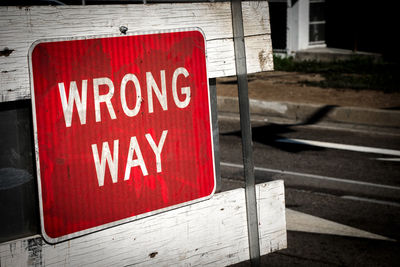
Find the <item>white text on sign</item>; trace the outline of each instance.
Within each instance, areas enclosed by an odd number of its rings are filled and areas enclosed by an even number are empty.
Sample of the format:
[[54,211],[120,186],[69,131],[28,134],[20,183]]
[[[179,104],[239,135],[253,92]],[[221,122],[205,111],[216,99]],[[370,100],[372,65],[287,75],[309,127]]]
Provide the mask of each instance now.
[[[67,98],[65,86],[64,82],[58,83],[58,85],[65,122],[66,127],[71,127],[73,110],[75,105],[77,109],[80,122],[82,125],[86,124],[87,110],[87,80],[81,80],[81,97],[79,94],[77,81],[70,81],[68,100]],[[127,73],[122,79],[120,85],[120,100],[121,106],[125,114],[130,117],[136,116],[140,111],[142,100],[141,86],[137,77],[135,74]],[[95,121],[101,123],[101,113],[100,104],[105,103],[111,119],[117,119],[111,100],[114,95],[114,82],[107,77],[93,78],[93,86]],[[167,99],[167,86],[165,70],[160,70],[160,80],[161,86],[159,86],[151,72],[146,72],[146,76],[148,112],[154,113],[153,100],[153,93],[155,94],[163,110],[168,110]],[[181,74],[186,78],[189,76],[189,72],[183,67],[179,67],[174,72],[171,79],[171,89],[174,102],[177,107],[182,109],[188,106],[190,102],[190,87],[184,87],[180,88],[181,94],[185,95],[185,98],[182,102],[178,96],[177,80]],[[126,89],[129,82],[133,82],[136,93],[136,102],[133,108],[128,108],[126,97]],[[107,86],[109,90],[106,94],[100,95],[100,86]]]
[[[107,162],[108,164],[112,180],[115,184],[118,180],[118,170],[119,140],[114,140],[113,145],[113,154],[112,156],[108,142],[103,142],[101,155],[100,159],[98,149],[96,144],[92,144],[92,149],[98,181],[99,186],[104,186],[105,167]],[[129,150],[126,165],[125,171],[124,180],[129,180],[130,176],[131,168],[133,167],[140,166],[143,176],[147,176],[148,174],[147,168],[144,160],[142,155],[140,147],[135,136],[132,136],[130,140]],[[161,154],[168,131],[169,130],[164,130],[160,139],[157,145],[150,134],[146,134],[145,136],[153,152],[154,152],[157,172],[158,173],[162,172]],[[136,155],[136,159],[133,159],[134,154]]]
[[[79,94],[78,85],[76,81],[70,81],[68,99],[64,82],[58,83],[59,93],[65,121],[66,128],[71,127],[74,107],[76,107],[81,125],[86,124],[87,112],[87,80],[81,80],[81,94]],[[114,183],[118,182],[119,140],[112,140],[113,147],[112,154],[108,140],[101,144],[101,153],[96,143],[91,145],[92,153],[97,176],[97,180],[100,187],[104,185],[106,169],[106,165],[108,165],[112,181]],[[122,79],[120,83],[120,103],[125,115],[129,117],[136,116],[140,111],[142,100],[142,95],[141,86],[139,80],[135,74],[127,73]],[[106,106],[111,119],[116,119],[116,115],[111,100],[114,95],[114,82],[109,78],[105,77],[93,78],[94,113],[96,122],[101,122],[101,113],[100,104],[104,103]],[[160,82],[158,83],[151,72],[146,72],[146,80],[148,111],[150,113],[154,113],[153,92],[156,97],[163,111],[168,110],[167,99],[167,82],[165,70],[160,70]],[[138,167],[141,169],[143,176],[148,176],[148,171],[138,142],[136,136],[131,136],[124,176],[124,180],[130,180],[131,167]],[[177,107],[181,109],[185,108],[190,104],[191,96],[190,87],[183,87],[179,89],[181,95],[184,95],[184,100],[179,99],[177,84],[179,76],[183,75],[185,79],[189,76],[189,72],[183,67],[179,67],[174,72],[170,80],[170,86],[174,102]],[[150,134],[145,134],[148,144],[154,153],[157,173],[162,172],[161,153],[169,130],[164,130],[157,144]],[[127,84],[131,82],[133,83],[136,95],[136,100],[133,108],[128,107],[126,96]],[[100,94],[99,86],[107,86],[109,91],[105,94]]]

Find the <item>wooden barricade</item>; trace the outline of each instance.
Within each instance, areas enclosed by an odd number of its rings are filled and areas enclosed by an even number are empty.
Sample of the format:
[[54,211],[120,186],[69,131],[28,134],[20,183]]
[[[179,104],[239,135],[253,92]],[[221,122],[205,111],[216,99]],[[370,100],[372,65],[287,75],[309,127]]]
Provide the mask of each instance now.
[[[0,266],[72,266],[89,265],[93,266],[152,265],[170,266],[205,265],[219,266],[232,264],[249,259],[249,251],[246,212],[246,204],[244,188],[215,194],[210,200],[201,202],[93,233],[54,245],[47,244],[40,235],[33,236],[7,242],[0,244]],[[32,43],[39,39],[112,34],[119,34],[121,25],[127,27],[129,32],[172,29],[188,27],[200,27],[206,36],[208,77],[212,78],[236,75],[231,7],[230,2],[215,2],[213,3],[186,3],[91,6],[42,6],[20,7],[0,7],[0,104],[5,102],[30,99],[30,92],[28,62],[28,50]],[[260,246],[261,255],[286,248],[286,231],[284,189],[282,180],[256,185],[256,190]],[[248,73],[273,70],[273,64],[268,5],[267,1],[242,2],[247,69]]]

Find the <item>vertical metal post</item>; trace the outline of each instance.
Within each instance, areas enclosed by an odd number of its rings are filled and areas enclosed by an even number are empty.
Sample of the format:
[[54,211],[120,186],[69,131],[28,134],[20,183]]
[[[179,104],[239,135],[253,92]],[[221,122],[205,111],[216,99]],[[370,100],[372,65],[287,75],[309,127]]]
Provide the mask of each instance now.
[[249,243],[249,249],[251,264],[253,266],[260,266],[260,257],[259,238],[258,223],[257,208],[255,190],[255,186],[254,165],[252,151],[252,138],[250,118],[250,112],[248,94],[248,86],[246,60],[242,11],[241,0],[231,0],[232,19],[233,25],[234,47],[235,56],[236,72],[238,83],[239,106],[240,112],[240,120],[242,139],[242,146],[244,169],[245,182],[246,186],[245,191],[246,198],[247,216]]
[[216,78],[210,78],[209,81],[210,98],[211,106],[212,124],[213,134],[214,156],[215,169],[216,179],[216,192],[220,192],[221,190],[221,182],[220,161],[219,138],[218,116],[217,103],[216,80]]

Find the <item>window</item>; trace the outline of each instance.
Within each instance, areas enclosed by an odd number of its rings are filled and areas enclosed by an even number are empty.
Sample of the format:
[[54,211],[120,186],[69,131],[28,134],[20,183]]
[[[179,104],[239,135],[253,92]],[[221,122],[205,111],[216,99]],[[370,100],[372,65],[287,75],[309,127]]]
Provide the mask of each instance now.
[[324,44],[325,42],[325,1],[323,0],[310,0],[309,23],[309,43],[310,45],[317,44]]

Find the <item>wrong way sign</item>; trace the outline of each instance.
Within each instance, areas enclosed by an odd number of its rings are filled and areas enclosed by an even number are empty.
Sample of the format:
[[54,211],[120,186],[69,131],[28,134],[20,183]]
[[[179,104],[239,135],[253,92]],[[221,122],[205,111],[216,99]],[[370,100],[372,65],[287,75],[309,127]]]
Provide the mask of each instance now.
[[171,31],[139,33],[125,36],[102,36],[56,40],[41,40],[32,45],[29,55],[33,115],[42,233],[47,241],[53,243],[208,198],[215,192],[215,178],[210,104],[206,66],[205,38],[199,29],[185,29]]

